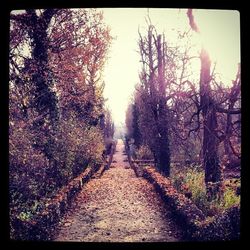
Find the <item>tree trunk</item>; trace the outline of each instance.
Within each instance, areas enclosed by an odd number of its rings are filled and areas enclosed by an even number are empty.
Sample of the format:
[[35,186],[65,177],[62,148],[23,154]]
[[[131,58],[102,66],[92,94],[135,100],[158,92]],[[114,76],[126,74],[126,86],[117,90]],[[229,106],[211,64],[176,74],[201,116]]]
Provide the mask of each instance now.
[[143,68],[145,79],[142,78],[142,82],[144,86],[144,95],[145,97],[143,107],[139,121],[142,134],[142,141],[146,142],[153,154],[158,169],[167,176],[169,176],[170,170],[170,151],[169,147],[168,114],[168,109],[166,101],[166,90],[165,69],[166,61],[165,63],[166,56],[164,36],[162,40],[162,35],[157,35],[152,25],[149,25],[147,37],[144,38],[148,41],[146,43],[141,37],[140,42],[140,50],[143,63]]
[[211,95],[210,80],[211,82],[210,72],[210,68],[211,64],[209,56],[207,52],[203,49],[200,57],[201,63],[200,86],[200,96],[202,112],[204,122],[203,147],[203,164],[205,171],[205,181],[207,189],[208,199],[210,200],[215,198],[219,195],[220,191],[220,187],[222,178],[222,169],[220,165],[218,154],[219,141],[216,130],[217,128],[217,120],[216,109],[213,102]]
[[[57,10],[49,9],[44,11],[41,16],[37,16],[35,10],[27,10],[28,16],[28,30],[32,43],[32,54],[34,62],[34,72],[32,76],[32,81],[35,87],[34,100],[34,106],[39,115],[43,117],[38,123],[33,124],[35,130],[38,131],[37,144],[41,149],[49,160],[50,169],[47,169],[48,179],[53,179],[56,183],[56,185],[61,186],[62,184],[57,162],[54,158],[54,152],[57,150],[54,136],[57,130],[58,120],[59,114],[55,92],[51,89],[52,85],[52,73],[48,64],[48,44],[47,29],[51,19]],[[41,142],[41,136],[46,140]],[[45,126],[45,122],[48,122],[47,126]]]
[[158,148],[157,160],[160,169],[163,173],[167,178],[170,174],[170,154],[169,141],[168,134],[169,134],[168,130],[167,109],[165,99],[163,96],[161,99],[160,97],[159,111],[158,130],[158,145],[157,150]]
[[158,72],[158,86],[157,90],[158,100],[158,111],[157,113],[158,115],[156,123],[158,127],[158,134],[157,138],[158,144],[158,159],[159,166],[161,170],[164,174],[165,176],[169,176],[170,174],[170,154],[169,143],[168,120],[168,111],[166,101],[165,73],[164,71],[165,67],[164,63],[166,62],[164,60],[165,56],[164,45],[161,40],[161,36],[160,34],[157,38],[157,43],[156,48],[157,46]]
[[[211,62],[208,54],[206,50],[202,49],[200,56],[201,63],[200,82],[200,105],[202,112],[204,129],[203,136],[203,145],[202,149],[203,157],[203,164],[205,171],[205,180],[207,191],[208,199],[211,200],[215,198],[220,195],[220,191],[222,176],[222,169],[220,165],[218,154],[219,140],[217,133],[217,119],[216,108],[213,101],[210,85],[211,78],[210,73]],[[192,12],[192,9],[188,9],[187,14],[189,21],[190,26],[195,32],[199,32],[199,28],[195,22]]]
[[56,10],[45,10],[43,16],[39,17],[36,14],[34,10],[29,10],[28,12],[30,15],[30,21],[29,34],[32,40],[33,52],[33,57],[35,64],[35,71],[32,77],[33,82],[36,88],[35,93],[35,102],[34,104],[39,114],[44,114],[44,119],[48,112],[50,119],[50,123],[55,130],[58,117],[57,99],[55,93],[51,90],[52,80],[52,74],[49,68],[48,63],[48,44],[47,29],[50,21],[52,17]]
[[138,122],[139,122],[139,113],[138,108],[136,104],[135,103],[132,107],[133,121],[132,125],[133,127],[133,137],[135,140],[135,144],[138,149],[142,143],[142,140]]

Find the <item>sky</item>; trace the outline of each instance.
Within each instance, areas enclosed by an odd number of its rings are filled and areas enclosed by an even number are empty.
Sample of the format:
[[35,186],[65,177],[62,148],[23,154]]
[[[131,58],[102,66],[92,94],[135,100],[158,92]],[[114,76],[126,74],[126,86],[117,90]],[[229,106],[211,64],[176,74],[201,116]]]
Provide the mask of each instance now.
[[[138,52],[138,27],[143,34],[147,26],[145,19],[148,13],[153,25],[155,25],[158,33],[164,32],[167,40],[174,42],[176,39],[176,29],[183,30],[190,28],[186,13],[187,9],[173,9],[119,8],[106,8],[101,10],[104,14],[104,20],[111,30],[111,35],[115,38],[112,42],[104,72],[104,79],[105,83],[104,96],[108,99],[106,105],[110,108],[115,125],[118,126],[125,122],[125,115],[128,103],[130,102],[134,89],[135,84],[139,82],[140,62],[140,57]],[[221,73],[221,78],[226,84],[230,84],[235,77],[237,72],[238,64],[240,61],[240,21],[239,12],[231,10],[198,10],[193,10],[194,18],[200,30],[200,35],[194,36],[197,44],[197,52],[202,46],[209,52],[212,63],[216,62],[216,68],[217,72]]]

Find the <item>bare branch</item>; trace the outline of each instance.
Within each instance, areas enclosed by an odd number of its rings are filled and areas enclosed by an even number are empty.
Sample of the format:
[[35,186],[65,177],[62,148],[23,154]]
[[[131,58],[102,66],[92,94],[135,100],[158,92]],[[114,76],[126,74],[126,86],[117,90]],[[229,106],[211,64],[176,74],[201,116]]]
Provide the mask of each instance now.
[[198,27],[194,20],[193,14],[192,13],[192,9],[188,9],[187,14],[187,15],[189,19],[189,23],[192,29],[193,30],[198,33],[200,32]]
[[241,114],[241,109],[225,109],[220,107],[216,107],[216,111],[220,113],[221,113],[232,114],[230,115],[235,114]]

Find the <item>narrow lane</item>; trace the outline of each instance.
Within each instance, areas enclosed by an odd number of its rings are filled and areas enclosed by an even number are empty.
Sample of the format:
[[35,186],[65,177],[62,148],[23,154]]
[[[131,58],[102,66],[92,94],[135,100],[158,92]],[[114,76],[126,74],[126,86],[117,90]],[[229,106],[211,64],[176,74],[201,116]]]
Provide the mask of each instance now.
[[88,182],[77,197],[75,203],[62,220],[59,226],[55,241],[68,241],[101,242],[166,242],[181,241],[182,233],[171,217],[169,210],[163,204],[159,196],[156,194],[152,185],[142,178],[136,178],[134,171],[129,166],[124,150],[124,146],[122,140],[118,140],[116,151],[113,158],[113,162],[109,170],[104,173],[101,178],[97,177]]

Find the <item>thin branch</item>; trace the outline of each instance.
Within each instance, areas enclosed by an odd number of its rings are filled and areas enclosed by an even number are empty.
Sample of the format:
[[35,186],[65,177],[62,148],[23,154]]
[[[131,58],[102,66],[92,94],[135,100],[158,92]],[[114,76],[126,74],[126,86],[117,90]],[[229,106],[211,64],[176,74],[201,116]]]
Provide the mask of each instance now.
[[241,114],[241,109],[225,109],[220,107],[216,107],[216,111],[220,113],[233,114]]
[[228,140],[229,144],[230,147],[234,155],[239,159],[241,159],[241,157],[240,153],[236,152],[230,140]]

